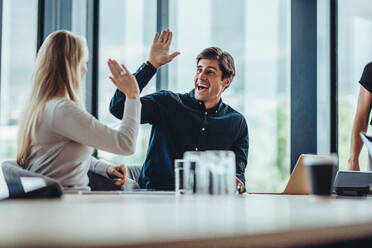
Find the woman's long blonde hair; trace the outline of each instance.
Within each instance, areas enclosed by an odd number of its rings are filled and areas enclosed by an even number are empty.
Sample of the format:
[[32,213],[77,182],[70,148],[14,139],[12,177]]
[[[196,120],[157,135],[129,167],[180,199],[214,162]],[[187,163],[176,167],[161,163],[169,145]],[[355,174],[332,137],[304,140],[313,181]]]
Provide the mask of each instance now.
[[17,163],[23,168],[27,167],[26,159],[31,147],[35,143],[36,135],[38,128],[38,123],[48,101],[57,97],[65,97],[81,105],[80,100],[80,90],[82,78],[81,71],[81,65],[87,61],[88,53],[85,38],[75,35],[68,31],[64,30],[60,30],[50,34],[45,40],[39,50],[36,61],[31,80],[32,85],[32,89],[30,97],[26,104],[19,128],[17,141],[18,145],[17,156]]

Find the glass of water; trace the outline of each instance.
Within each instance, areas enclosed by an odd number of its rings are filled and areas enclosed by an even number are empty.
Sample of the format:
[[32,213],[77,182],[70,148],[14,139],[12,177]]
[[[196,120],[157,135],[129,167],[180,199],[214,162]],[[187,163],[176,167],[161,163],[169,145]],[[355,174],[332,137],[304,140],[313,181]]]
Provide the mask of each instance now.
[[185,192],[184,176],[185,168],[185,160],[183,159],[176,159],[174,163],[175,173],[175,191],[177,195],[184,194]]
[[234,152],[230,151],[220,150],[216,150],[212,151],[207,151],[203,153],[203,158],[202,160],[205,165],[207,169],[207,174],[209,178],[208,193],[214,195],[235,195],[236,189],[235,183],[236,169],[235,160],[235,156]]
[[202,160],[202,156],[203,152],[197,151],[199,152],[193,151],[188,151],[184,153],[184,158],[187,162],[186,163],[186,168],[185,177],[187,192],[195,194],[208,194],[208,187],[209,179],[207,176],[207,169],[204,164]]

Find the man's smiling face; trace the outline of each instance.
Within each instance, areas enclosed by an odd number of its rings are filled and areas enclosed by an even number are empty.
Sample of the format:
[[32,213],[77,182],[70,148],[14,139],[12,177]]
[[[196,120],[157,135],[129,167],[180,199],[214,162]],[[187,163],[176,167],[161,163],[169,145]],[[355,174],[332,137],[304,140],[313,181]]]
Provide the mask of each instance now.
[[203,101],[207,109],[212,107],[216,105],[219,101],[222,93],[224,89],[228,86],[231,81],[229,78],[222,79],[222,71],[220,70],[219,61],[212,59],[200,59],[197,65],[195,79],[194,77],[195,97],[198,100]]

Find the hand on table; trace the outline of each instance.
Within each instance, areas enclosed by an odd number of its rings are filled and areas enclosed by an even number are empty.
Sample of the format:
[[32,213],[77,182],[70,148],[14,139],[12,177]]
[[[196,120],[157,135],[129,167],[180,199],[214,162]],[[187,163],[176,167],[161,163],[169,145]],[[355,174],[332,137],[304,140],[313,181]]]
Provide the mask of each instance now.
[[348,162],[348,170],[356,171],[360,171],[359,161],[357,160],[349,159]]
[[119,186],[124,185],[127,181],[127,171],[125,165],[121,164],[123,165],[112,166],[114,165],[109,166],[106,171],[108,176],[113,179],[117,179],[114,184]]
[[240,179],[236,177],[236,185],[237,191],[239,194],[243,193],[245,188],[244,184]]

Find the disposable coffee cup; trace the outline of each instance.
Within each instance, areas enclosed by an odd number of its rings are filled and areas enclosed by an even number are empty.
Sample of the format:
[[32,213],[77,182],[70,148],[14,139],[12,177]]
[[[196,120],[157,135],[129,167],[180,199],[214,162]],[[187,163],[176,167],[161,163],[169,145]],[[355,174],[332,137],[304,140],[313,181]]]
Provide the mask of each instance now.
[[337,156],[334,155],[330,156],[326,156],[310,155],[305,157],[303,162],[307,166],[308,170],[309,179],[311,186],[311,191],[313,195],[326,196],[330,196],[332,192],[332,188],[333,170],[337,163]]

